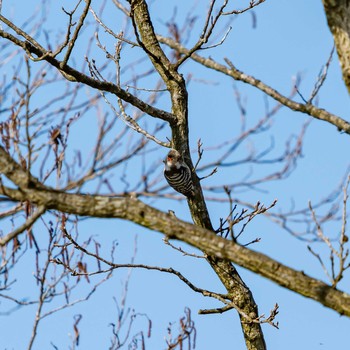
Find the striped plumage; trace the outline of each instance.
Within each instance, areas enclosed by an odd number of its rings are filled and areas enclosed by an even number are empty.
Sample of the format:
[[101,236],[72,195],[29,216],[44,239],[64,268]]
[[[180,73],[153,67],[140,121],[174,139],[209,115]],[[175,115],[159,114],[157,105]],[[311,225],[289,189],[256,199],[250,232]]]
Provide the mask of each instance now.
[[172,148],[169,152],[165,160],[164,176],[171,187],[178,192],[188,197],[192,197],[194,194],[194,187],[192,181],[191,172],[189,168],[182,158],[181,154]]

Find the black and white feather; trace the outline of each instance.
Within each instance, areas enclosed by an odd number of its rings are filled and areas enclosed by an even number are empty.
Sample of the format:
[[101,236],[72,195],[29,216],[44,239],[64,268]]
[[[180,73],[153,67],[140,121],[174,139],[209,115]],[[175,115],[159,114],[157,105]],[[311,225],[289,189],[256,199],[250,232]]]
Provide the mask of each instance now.
[[165,163],[164,174],[165,177],[170,186],[176,191],[188,197],[194,196],[194,186],[192,180],[191,171],[187,164],[183,160],[181,154],[176,150],[172,149],[169,152],[164,162]]

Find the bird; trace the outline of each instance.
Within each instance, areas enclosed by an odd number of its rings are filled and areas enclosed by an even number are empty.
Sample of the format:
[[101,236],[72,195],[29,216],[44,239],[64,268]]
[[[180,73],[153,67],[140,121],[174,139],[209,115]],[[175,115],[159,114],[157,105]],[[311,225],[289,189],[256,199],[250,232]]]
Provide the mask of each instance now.
[[171,187],[176,191],[184,195],[188,198],[194,197],[194,186],[192,180],[191,171],[187,164],[185,163],[181,154],[175,149],[171,149],[167,155],[166,159],[164,161],[165,164],[164,169],[164,174],[165,178]]

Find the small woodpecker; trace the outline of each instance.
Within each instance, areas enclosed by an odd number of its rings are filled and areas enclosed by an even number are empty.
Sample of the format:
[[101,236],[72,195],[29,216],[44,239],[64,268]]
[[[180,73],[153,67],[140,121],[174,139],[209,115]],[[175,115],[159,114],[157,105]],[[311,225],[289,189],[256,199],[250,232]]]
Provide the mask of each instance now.
[[165,165],[164,170],[164,175],[167,181],[172,188],[176,191],[188,197],[194,197],[194,186],[192,180],[191,171],[187,164],[183,160],[181,154],[176,150],[172,149],[169,152],[165,160],[164,161]]

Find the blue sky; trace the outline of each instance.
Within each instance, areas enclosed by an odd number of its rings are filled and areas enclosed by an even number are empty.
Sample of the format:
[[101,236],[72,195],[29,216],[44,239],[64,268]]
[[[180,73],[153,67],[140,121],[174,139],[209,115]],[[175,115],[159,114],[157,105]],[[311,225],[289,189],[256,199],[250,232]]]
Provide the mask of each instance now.
[[[200,52],[222,62],[227,56],[237,67],[287,95],[293,87],[293,80],[299,73],[303,79],[299,90],[305,97],[309,96],[322,66],[328,59],[333,43],[320,0],[301,1],[268,0],[255,9],[256,27],[252,27],[252,17],[249,12],[239,16],[232,22],[232,29],[225,43],[209,52]],[[139,313],[146,313],[153,323],[151,338],[146,341],[147,349],[165,349],[164,339],[169,322],[177,322],[183,315],[185,307],[190,307],[197,331],[196,349],[204,350],[233,348],[237,350],[245,349],[238,318],[234,311],[219,315],[197,316],[198,309],[219,307],[217,302],[196,294],[174,277],[158,272],[134,270],[131,276],[127,301],[127,306]],[[233,195],[243,200],[268,204],[278,198],[277,210],[288,210],[293,200],[297,207],[306,207],[309,200],[315,203],[326,196],[339,185],[348,168],[348,135],[341,134],[330,124],[314,120],[308,128],[303,148],[303,155],[295,171],[285,181],[276,181],[260,186],[259,191],[234,191]],[[281,288],[264,278],[238,267],[240,273],[252,292],[261,312],[267,315],[277,301],[280,307],[279,331],[268,325],[263,325],[268,348],[273,350],[316,349],[342,349],[347,341],[344,336],[350,327],[349,320],[313,301]],[[189,87],[189,117],[191,147],[195,148],[199,137],[206,147],[212,147],[226,139],[235,138],[239,133],[239,112],[234,99],[234,84],[246,102],[248,124],[252,124],[264,115],[264,97],[260,92],[251,87],[207,70],[191,62],[186,62],[181,71],[186,78],[192,72],[193,77]],[[119,220],[97,220],[87,219],[78,224],[81,242],[93,234],[102,243],[102,251],[107,255],[113,241],[118,240],[117,259],[120,263],[130,261],[137,237],[137,253],[135,262],[174,268],[180,271],[197,286],[223,292],[214,274],[203,260],[183,256],[163,243],[162,235]],[[119,270],[97,291],[90,300],[75,307],[52,315],[41,323],[34,349],[50,349],[50,341],[61,349],[67,349],[73,324],[72,316],[83,312],[83,318],[79,326],[82,334],[79,347],[83,349],[108,348],[111,331],[110,323],[115,322],[116,310],[113,297],[120,300],[128,270]],[[305,242],[296,239],[268,220],[258,217],[248,228],[243,239],[248,241],[261,236],[262,242],[252,247],[279,261],[319,279],[326,280],[321,267],[308,251]],[[27,346],[35,313],[35,307],[27,307],[7,315],[0,315],[0,349],[23,349]],[[308,117],[283,108],[274,117],[270,132],[255,137],[254,145],[258,150],[269,144],[272,134],[276,146],[271,156],[279,155],[291,134],[297,135]],[[341,77],[338,60],[335,54],[326,81],[319,95],[319,106],[346,119],[349,111],[349,99]],[[74,150],[82,145],[86,154],[95,135],[97,121],[93,111],[72,127],[69,157],[73,158]],[[23,259],[15,274],[18,283],[12,288],[18,297],[35,296],[37,292],[33,275],[34,261],[32,256]],[[177,5],[177,17],[181,23],[186,10],[192,6],[159,0],[152,2],[151,12],[156,30],[165,32],[164,23],[171,18]],[[239,182],[253,169],[253,177],[267,172],[266,165],[252,168],[234,168],[232,172],[219,169],[218,175],[205,180],[204,185],[212,185],[218,181]],[[3,4],[2,14],[19,24],[27,17],[31,7],[40,6],[40,1],[25,2],[10,1]],[[50,31],[50,38],[55,39],[59,30],[63,30],[66,20],[59,10],[61,6],[69,7],[70,1],[57,2],[49,11],[49,20],[45,25]],[[178,217],[190,221],[186,201],[144,200],[165,211],[173,209]],[[228,212],[227,205],[208,201],[208,206],[214,225]],[[146,159],[147,167],[155,163],[158,167],[154,176],[162,176],[161,160],[167,150],[160,148]],[[74,53],[74,65],[81,67],[87,44],[83,36]],[[105,21],[117,32],[123,25],[122,19],[115,20],[112,10],[104,14]],[[128,167],[127,174],[135,182],[140,171],[140,157]],[[125,65],[139,55],[136,49],[126,48],[122,61]],[[135,321],[134,333],[148,327],[145,319],[141,317]],[[33,103],[40,103],[56,93],[55,89],[43,92]],[[78,299],[90,289],[88,283],[82,282],[75,293]],[[122,189],[119,168],[111,178],[116,189]],[[91,55],[100,65],[105,56],[94,47]],[[246,144],[234,156],[234,160],[240,159],[252,145]],[[193,13],[199,16],[205,13],[208,4],[196,6]],[[329,231],[334,237],[340,228],[340,223],[329,225]],[[216,151],[206,151],[205,162],[216,158]],[[43,225],[39,222],[36,231],[38,236],[45,236]],[[202,19],[193,30],[193,41],[199,33]],[[158,105],[165,108],[170,105],[164,95]],[[320,243],[314,247],[327,256],[327,252]],[[169,138],[169,129],[165,128],[159,136]],[[152,78],[144,80],[145,88],[151,88]],[[339,286],[347,291],[348,277]],[[178,242],[174,242],[190,252],[196,251]],[[1,301],[0,309],[7,308],[11,305]],[[103,105],[101,110],[111,113],[107,105]],[[113,42],[105,41],[109,48],[113,49]],[[102,277],[91,277],[92,283]],[[93,91],[86,89],[85,93],[92,95]],[[39,62],[32,70],[40,69]],[[84,190],[94,191],[93,187]],[[153,120],[147,120],[149,126]]]

